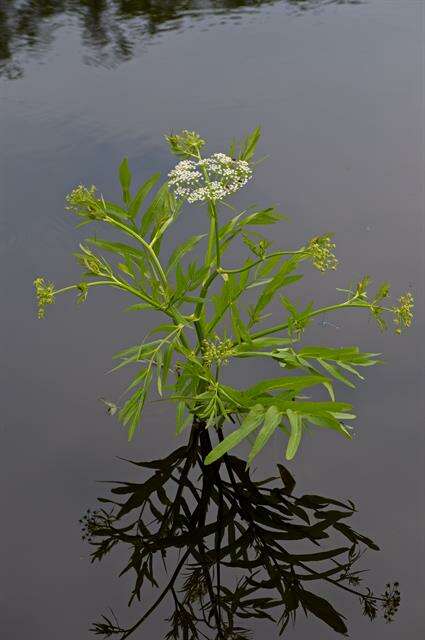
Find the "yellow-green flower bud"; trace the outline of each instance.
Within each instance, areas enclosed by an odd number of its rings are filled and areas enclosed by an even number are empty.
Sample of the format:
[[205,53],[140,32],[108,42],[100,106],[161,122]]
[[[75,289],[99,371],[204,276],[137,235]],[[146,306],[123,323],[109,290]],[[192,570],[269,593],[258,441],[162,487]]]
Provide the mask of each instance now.
[[36,295],[38,307],[38,318],[41,319],[45,317],[45,307],[53,303],[54,301],[55,290],[53,282],[46,283],[44,277],[37,277],[34,281]]
[[409,327],[411,324],[413,319],[414,297],[409,291],[403,295],[398,300],[399,304],[393,308],[394,318],[394,322],[396,325],[396,333],[401,334],[403,329]]
[[319,270],[323,272],[327,270],[335,270],[338,264],[338,261],[332,250],[337,246],[331,241],[331,235],[327,234],[326,235],[315,237],[311,240],[307,248],[307,250],[312,260],[314,266]]

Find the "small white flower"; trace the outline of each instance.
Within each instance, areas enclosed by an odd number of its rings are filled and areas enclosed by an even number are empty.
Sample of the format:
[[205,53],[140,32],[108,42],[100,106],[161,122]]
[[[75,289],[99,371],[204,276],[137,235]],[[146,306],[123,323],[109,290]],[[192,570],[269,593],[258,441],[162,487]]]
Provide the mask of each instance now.
[[218,153],[198,161],[186,160],[180,161],[169,174],[169,184],[173,189],[177,197],[185,199],[191,203],[208,200],[220,200],[234,193],[245,185],[252,176],[252,171],[247,161],[235,160],[222,153]]

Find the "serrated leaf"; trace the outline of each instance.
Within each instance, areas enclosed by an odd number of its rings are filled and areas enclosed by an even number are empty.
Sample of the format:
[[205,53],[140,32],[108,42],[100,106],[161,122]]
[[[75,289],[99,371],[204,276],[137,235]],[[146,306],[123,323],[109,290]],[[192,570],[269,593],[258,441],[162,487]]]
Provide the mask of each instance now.
[[247,467],[250,466],[254,458],[262,449],[268,441],[281,421],[282,413],[274,406],[270,406],[267,410],[264,416],[264,423],[258,434],[253,446],[248,457]]
[[350,433],[338,419],[332,414],[323,412],[323,413],[314,415],[308,414],[304,414],[306,419],[313,424],[320,427],[333,429],[348,439],[352,439],[352,435]]
[[129,205],[131,198],[130,189],[132,176],[130,171],[127,156],[122,161],[119,167],[119,178],[122,189],[123,202],[127,205]]
[[193,418],[190,414],[185,417],[186,406],[184,402],[177,402],[176,426],[176,435],[180,435],[183,430],[188,427],[191,422]]
[[262,405],[256,404],[250,411],[238,429],[237,429],[231,433],[210,452],[204,460],[204,464],[209,465],[217,460],[247,437],[250,433],[260,426],[263,421],[265,411]]
[[326,382],[323,382],[323,385],[327,390],[332,401],[335,401],[335,396],[333,388],[332,383],[328,381],[324,381]]
[[177,263],[189,252],[194,249],[197,244],[207,235],[205,233],[200,235],[196,235],[191,237],[183,243],[178,246],[173,252],[170,257],[166,270],[167,274],[172,270]]
[[153,224],[164,212],[167,207],[168,184],[164,183],[159,189],[155,195],[155,196],[143,215],[140,227],[140,235],[145,236]]
[[296,453],[300,443],[302,435],[302,416],[299,414],[289,409],[288,408],[286,412],[290,423],[291,431],[286,451],[286,460],[292,460]]
[[261,127],[257,127],[244,139],[239,157],[240,160],[250,161],[254,155],[256,147],[261,136]]
[[355,388],[355,386],[347,377],[340,373],[336,367],[318,357],[317,360],[324,369],[328,371],[331,375],[345,384],[351,388]]
[[161,380],[162,386],[165,387],[167,383],[169,373],[173,354],[174,350],[174,344],[172,343],[166,348],[162,365]]
[[126,264],[122,263],[118,263],[117,266],[122,272],[134,279],[134,274],[131,270]]
[[252,226],[261,225],[270,225],[285,219],[285,216],[279,213],[277,213],[274,207],[270,207],[259,211],[255,212],[246,216],[242,222],[243,225]]
[[128,214],[133,220],[137,215],[143,202],[146,198],[151,190],[157,182],[160,176],[160,173],[155,173],[139,188],[135,196],[131,201],[128,208]]
[[246,393],[252,396],[256,396],[265,393],[269,393],[273,390],[284,389],[290,389],[296,391],[300,391],[304,389],[318,384],[322,384],[327,381],[326,377],[319,375],[307,375],[305,376],[288,376],[272,379],[267,379],[247,389]]

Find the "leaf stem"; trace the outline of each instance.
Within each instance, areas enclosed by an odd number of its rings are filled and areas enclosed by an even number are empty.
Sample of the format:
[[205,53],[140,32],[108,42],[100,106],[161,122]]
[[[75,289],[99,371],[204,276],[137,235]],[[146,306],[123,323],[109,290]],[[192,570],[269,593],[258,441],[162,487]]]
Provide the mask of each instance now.
[[159,278],[165,294],[168,289],[168,284],[166,276],[161,264],[155,252],[150,243],[149,243],[138,233],[126,225],[111,217],[106,214],[105,218],[109,223],[130,235],[140,242],[148,253],[151,263],[153,264],[154,270]]
[[288,255],[295,255],[304,252],[304,249],[301,249],[297,251],[280,251],[269,254],[250,264],[240,268],[232,269],[228,269],[220,268],[218,269],[220,273],[232,274],[241,273],[251,269],[265,261],[274,257]]
[[[369,308],[369,304],[362,302],[354,302],[355,298],[348,301],[339,304],[331,305],[317,309],[308,314],[308,318],[317,316],[327,312],[336,310],[344,308],[356,308],[365,307]],[[286,322],[252,334],[251,337],[253,340],[259,338],[287,329],[289,324],[290,323]]]

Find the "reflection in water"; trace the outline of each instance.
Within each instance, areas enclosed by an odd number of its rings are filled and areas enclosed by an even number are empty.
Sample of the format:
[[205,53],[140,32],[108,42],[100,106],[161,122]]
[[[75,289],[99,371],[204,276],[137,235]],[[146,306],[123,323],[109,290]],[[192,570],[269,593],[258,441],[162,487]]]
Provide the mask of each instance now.
[[305,10],[312,9],[328,4],[358,4],[363,0],[111,0],[28,0],[11,2],[0,0],[0,74],[10,79],[20,78],[23,73],[23,59],[26,54],[42,54],[53,40],[55,31],[71,17],[78,21],[83,43],[90,54],[86,59],[86,63],[110,66],[132,58],[136,45],[162,31],[180,29],[188,25],[188,20],[214,15],[219,16],[220,20],[227,15],[234,17],[244,12],[255,11],[264,5],[281,4],[290,9]]
[[[104,506],[94,512],[88,511],[82,520],[83,535],[94,548],[92,560],[101,560],[122,542],[130,551],[130,558],[122,573],[134,572],[134,585],[129,601],[139,600],[144,587],[148,584],[158,589],[159,594],[153,605],[145,611],[136,624],[128,628],[122,626],[113,612],[107,614],[91,628],[95,634],[110,637],[116,634],[122,639],[134,634],[163,601],[168,603],[170,628],[165,640],[213,639],[244,640],[251,637],[247,626],[252,618],[270,619],[282,634],[299,610],[317,617],[339,634],[348,632],[343,617],[328,601],[314,591],[326,583],[360,599],[363,614],[374,620],[379,606],[383,611],[385,619],[391,621],[400,603],[399,583],[388,584],[384,593],[379,597],[361,583],[362,571],[355,565],[366,549],[379,549],[373,541],[353,529],[347,522],[356,510],[353,504],[316,495],[294,496],[295,481],[283,466],[278,465],[279,477],[258,482],[253,480],[241,459],[228,455],[206,468],[202,461],[211,449],[208,431],[194,428],[188,445],[178,449],[162,460],[134,463],[152,473],[141,483],[118,483],[112,490],[113,498],[100,500]],[[168,569],[165,576],[162,565]]]

